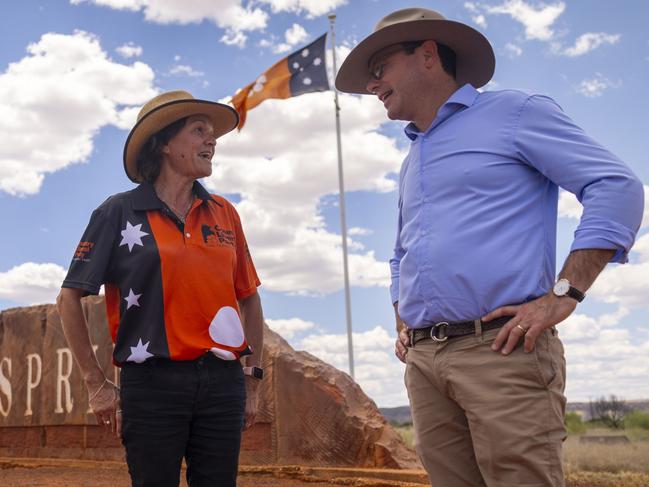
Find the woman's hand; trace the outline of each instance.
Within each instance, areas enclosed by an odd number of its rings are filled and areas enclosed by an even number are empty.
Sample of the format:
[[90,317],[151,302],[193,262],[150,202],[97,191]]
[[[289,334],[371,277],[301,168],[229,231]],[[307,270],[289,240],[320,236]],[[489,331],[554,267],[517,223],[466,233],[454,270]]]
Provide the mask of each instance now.
[[254,425],[258,407],[258,389],[259,381],[251,377],[247,376],[245,377],[246,395],[246,400],[244,418],[244,431],[250,428]]
[[121,415],[119,393],[119,388],[112,382],[107,379],[98,386],[88,386],[89,400],[89,404],[94,413],[98,423],[108,429],[119,438],[121,435]]

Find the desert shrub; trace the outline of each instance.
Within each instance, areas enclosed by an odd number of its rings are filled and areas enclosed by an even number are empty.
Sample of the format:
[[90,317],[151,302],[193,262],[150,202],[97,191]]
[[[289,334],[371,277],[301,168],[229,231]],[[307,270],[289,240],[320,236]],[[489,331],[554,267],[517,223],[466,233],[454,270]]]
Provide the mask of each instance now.
[[625,415],[630,411],[630,408],[626,401],[614,395],[611,395],[607,398],[603,396],[599,399],[594,401],[590,401],[590,413],[592,419],[602,421],[608,428],[618,429],[622,428]]
[[649,413],[643,411],[639,411],[635,410],[625,415],[624,421],[624,425],[625,429],[642,429],[649,430]]
[[578,413],[572,412],[568,412],[565,417],[564,421],[569,434],[573,434],[578,435],[585,433],[587,429],[587,425],[583,423],[581,417]]
[[402,438],[405,444],[410,448],[414,448],[414,434],[412,424],[395,428]]

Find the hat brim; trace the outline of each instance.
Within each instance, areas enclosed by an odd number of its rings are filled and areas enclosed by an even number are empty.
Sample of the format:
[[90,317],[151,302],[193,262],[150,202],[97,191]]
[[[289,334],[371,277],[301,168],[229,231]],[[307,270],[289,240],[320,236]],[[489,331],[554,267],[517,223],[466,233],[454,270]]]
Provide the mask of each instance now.
[[172,123],[183,118],[194,115],[203,114],[209,117],[212,121],[215,139],[231,131],[238,125],[239,119],[237,112],[232,107],[220,103],[196,99],[184,99],[162,104],[149,112],[135,124],[129,134],[124,147],[123,160],[125,172],[132,181],[138,183],[143,181],[137,169],[137,159],[141,149],[149,138],[157,132]]
[[456,79],[460,85],[469,83],[478,88],[487,84],[493,75],[495,68],[495,58],[493,50],[489,42],[481,33],[467,25],[450,20],[432,19],[421,19],[389,25],[373,33],[354,47],[342,64],[336,77],[335,85],[338,90],[346,93],[368,94],[366,86],[370,79],[369,70],[369,63],[372,56],[382,49],[398,43],[431,39],[452,49],[456,55]]

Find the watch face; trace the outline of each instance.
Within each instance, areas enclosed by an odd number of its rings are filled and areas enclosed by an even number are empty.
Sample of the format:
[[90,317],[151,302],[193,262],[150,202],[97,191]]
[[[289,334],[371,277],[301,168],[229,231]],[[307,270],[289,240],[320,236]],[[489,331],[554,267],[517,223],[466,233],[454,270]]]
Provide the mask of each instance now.
[[570,287],[570,286],[569,282],[565,279],[560,279],[554,286],[553,291],[555,295],[560,296],[565,296],[568,291]]
[[256,379],[260,380],[263,379],[263,373],[264,373],[263,369],[255,366],[254,366],[252,367],[251,368],[251,373],[250,375]]

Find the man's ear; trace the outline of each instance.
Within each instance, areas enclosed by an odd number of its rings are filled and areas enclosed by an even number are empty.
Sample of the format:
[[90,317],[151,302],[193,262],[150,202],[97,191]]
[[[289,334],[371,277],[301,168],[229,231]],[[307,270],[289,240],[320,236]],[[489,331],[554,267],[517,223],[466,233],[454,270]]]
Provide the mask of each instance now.
[[424,64],[426,68],[430,68],[440,63],[437,46],[436,42],[432,40],[427,40],[423,42],[419,48],[424,60]]
[[164,145],[161,150],[162,153],[166,154],[170,154],[170,150],[168,145]]

